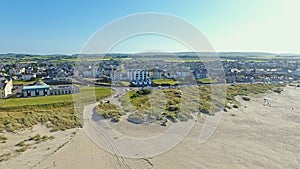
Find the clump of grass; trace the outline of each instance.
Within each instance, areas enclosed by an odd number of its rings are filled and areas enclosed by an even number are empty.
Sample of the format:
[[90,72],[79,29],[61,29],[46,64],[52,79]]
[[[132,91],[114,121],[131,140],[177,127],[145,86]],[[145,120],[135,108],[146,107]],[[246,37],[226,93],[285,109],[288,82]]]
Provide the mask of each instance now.
[[14,146],[21,147],[27,146],[28,145],[24,142],[26,141],[22,141],[18,143]]
[[48,136],[46,135],[42,136],[39,134],[35,134],[37,135],[33,136],[26,140],[24,141],[35,141],[36,143],[36,144],[50,140],[54,139],[56,137],[52,136]]
[[0,135],[0,143],[6,143],[7,139],[8,138],[2,135]]
[[131,98],[133,98],[143,96],[148,95],[153,91],[151,89],[145,88],[147,89],[143,89],[136,91],[135,90],[131,96]]
[[27,141],[23,140],[25,141],[22,141],[16,144],[15,146],[20,148],[15,149],[17,150],[14,151],[18,153],[25,152],[29,146],[29,144],[24,143]]
[[113,118],[113,120],[117,122],[118,121],[120,120],[122,115],[126,115],[125,114],[123,111],[119,111],[116,106],[117,105],[115,105],[111,103],[103,103],[99,105],[98,105],[96,109],[96,112],[100,115],[107,119],[112,118]]
[[23,147],[17,149],[14,151],[18,153],[25,152],[26,151],[28,147],[27,146],[23,146]]
[[233,108],[239,108],[239,106],[235,104],[234,106],[233,104]]
[[[21,153],[19,152],[24,152],[29,148],[33,146],[31,145],[37,144],[48,141],[49,140],[51,140],[55,138],[54,136],[46,136],[48,135],[41,136],[40,134],[36,134],[36,135],[31,137],[16,144],[15,146],[18,147],[20,147],[15,150],[15,152]],[[35,146],[32,148],[34,149],[37,147]],[[35,143],[32,143],[33,142]]]
[[12,153],[6,153],[1,155],[0,156],[0,162],[6,161],[10,158],[11,154]]
[[281,88],[277,88],[273,90],[275,92],[281,94],[281,92],[284,90]]
[[250,97],[243,96],[242,99],[245,101],[250,101],[251,100]]

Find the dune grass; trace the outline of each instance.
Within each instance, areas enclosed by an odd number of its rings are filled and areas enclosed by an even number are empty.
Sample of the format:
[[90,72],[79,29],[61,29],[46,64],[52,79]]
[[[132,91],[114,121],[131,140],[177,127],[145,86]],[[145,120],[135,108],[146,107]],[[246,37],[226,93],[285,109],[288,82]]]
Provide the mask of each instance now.
[[115,122],[121,121],[120,120],[122,115],[125,115],[126,113],[120,109],[117,108],[114,104],[108,103],[103,103],[101,104],[96,107],[96,112],[100,115],[104,117],[106,119],[110,119],[110,118]]
[[274,92],[281,91],[283,86],[279,85],[263,84],[240,84],[236,85],[228,85],[225,87],[226,91],[222,92],[218,85],[214,85],[194,87],[190,87],[183,92],[181,89],[170,89],[154,90],[151,94],[141,95],[139,91],[131,91],[126,95],[120,98],[123,110],[127,112],[134,112],[128,117],[135,121],[144,122],[150,119],[151,121],[162,120],[164,117],[174,122],[179,121],[185,121],[192,118],[192,113],[202,113],[210,115],[213,115],[217,112],[224,109],[238,108],[240,104],[235,97],[241,95],[245,101],[250,101],[250,96],[256,96],[260,94],[263,94],[274,91]]
[[[128,117],[134,120],[142,122],[149,121],[160,121],[166,118],[174,122],[179,121],[185,121],[192,118],[192,113],[203,113],[211,115],[223,109],[239,108],[240,103],[234,98],[239,95],[246,98],[270,92],[275,92],[282,91],[282,85],[260,84],[240,84],[236,85],[230,85],[226,86],[226,92],[215,92],[220,94],[213,97],[214,92],[220,90],[217,85],[202,86],[196,87],[188,87],[184,92],[180,89],[165,89],[149,91],[131,91],[120,98],[122,110],[114,105],[106,103],[98,107],[98,112],[107,118],[112,118],[116,121],[119,121],[121,116],[127,112],[132,114]],[[0,131],[14,131],[30,127],[40,123],[46,125],[53,131],[64,130],[82,126],[82,114],[78,113],[75,109],[82,109],[82,105],[93,102],[115,93],[107,88],[82,87],[80,94],[76,94],[75,98],[79,104],[74,106],[74,98],[70,95],[49,96],[45,97],[25,98],[17,98],[5,99],[0,102]]]
[[[48,127],[53,131],[64,130],[79,127],[82,125],[82,114],[80,113],[83,108],[82,106],[92,102],[96,99],[100,99],[108,96],[113,93],[110,89],[104,88],[82,87],[80,94],[75,94],[79,97],[76,97],[78,103],[81,103],[75,105],[72,95],[44,96],[46,97],[19,98],[4,99],[0,103],[0,131],[7,131],[11,132],[22,129],[26,128],[31,127],[39,123],[44,124]],[[93,96],[94,94],[95,98]]]
[[6,143],[7,139],[8,138],[2,135],[0,135],[0,143]]

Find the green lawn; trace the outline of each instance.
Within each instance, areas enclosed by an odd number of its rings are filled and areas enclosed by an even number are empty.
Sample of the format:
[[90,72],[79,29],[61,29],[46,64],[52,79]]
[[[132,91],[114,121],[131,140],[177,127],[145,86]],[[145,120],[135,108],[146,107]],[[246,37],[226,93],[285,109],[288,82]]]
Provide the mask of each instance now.
[[36,82],[36,80],[32,81],[28,81],[18,80],[13,80],[13,84],[18,84],[27,85],[32,84]]
[[[20,98],[16,98],[4,99],[0,100],[0,107],[22,106],[29,105],[39,105],[56,103],[61,102],[73,102],[73,96],[69,94],[70,95],[62,95],[46,96],[40,97]],[[89,100],[94,99],[93,97],[94,95],[96,99],[98,99],[111,95],[111,90],[107,88],[95,87],[96,88],[90,87],[82,87],[80,90],[82,91],[78,94],[74,94],[74,98],[79,98],[83,100]]]
[[178,84],[178,82],[172,79],[154,79],[152,82],[156,85],[174,85]]
[[197,82],[203,84],[207,84],[216,83],[217,81],[217,80],[206,78],[202,79],[197,80]]

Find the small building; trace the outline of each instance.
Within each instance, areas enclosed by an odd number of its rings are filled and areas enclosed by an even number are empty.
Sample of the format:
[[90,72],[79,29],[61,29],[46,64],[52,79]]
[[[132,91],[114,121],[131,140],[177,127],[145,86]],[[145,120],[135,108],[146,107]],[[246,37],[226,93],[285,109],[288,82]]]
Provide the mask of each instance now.
[[7,98],[12,95],[13,84],[12,83],[12,79],[9,80],[3,79],[1,80],[0,81],[0,99],[5,98]]
[[24,86],[22,90],[24,98],[25,97],[30,97],[45,96],[49,96],[50,94],[50,86],[48,85],[35,85],[33,86]]
[[77,87],[73,85],[58,85],[56,86],[51,86],[50,93],[52,95],[56,95],[71,94],[76,94],[80,92],[80,89]]

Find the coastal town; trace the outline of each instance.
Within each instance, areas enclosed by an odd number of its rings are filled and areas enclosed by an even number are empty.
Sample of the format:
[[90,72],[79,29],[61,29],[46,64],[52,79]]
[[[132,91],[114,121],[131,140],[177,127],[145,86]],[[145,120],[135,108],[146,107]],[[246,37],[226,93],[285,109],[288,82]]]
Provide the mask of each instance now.
[[[225,82],[229,84],[242,83],[289,83],[293,82],[297,83],[300,79],[300,61],[293,59],[268,59],[260,61],[252,60],[246,57],[223,57],[221,61],[206,61],[196,60],[191,56],[194,60],[179,59],[175,60],[161,59],[125,59],[129,56],[115,55],[109,59],[99,59],[96,63],[93,61],[75,62],[77,55],[69,56],[52,56],[52,59],[42,59],[34,58],[30,60],[20,62],[17,60],[9,60],[9,57],[23,59],[29,57],[26,55],[12,55],[7,54],[0,57],[3,62],[0,63],[0,98],[45,96],[78,93],[79,89],[76,84],[80,85],[85,84],[103,86],[109,86],[113,85],[120,86],[136,86],[140,87],[153,86],[169,86],[183,84],[190,78],[196,85]],[[223,75],[224,81],[212,78],[209,70],[218,71]],[[60,60],[65,57],[71,58],[74,60]]]
[[1,1],[0,62],[0,169],[252,169],[300,169],[300,44],[299,0],[210,1],[198,0],[182,1],[178,0],[166,1],[157,0],[147,1],[57,1],[45,0],[15,1]]

